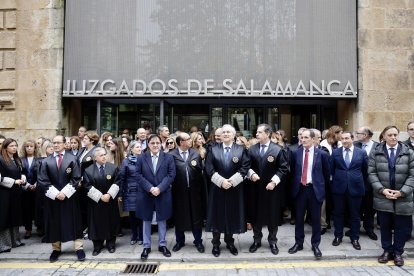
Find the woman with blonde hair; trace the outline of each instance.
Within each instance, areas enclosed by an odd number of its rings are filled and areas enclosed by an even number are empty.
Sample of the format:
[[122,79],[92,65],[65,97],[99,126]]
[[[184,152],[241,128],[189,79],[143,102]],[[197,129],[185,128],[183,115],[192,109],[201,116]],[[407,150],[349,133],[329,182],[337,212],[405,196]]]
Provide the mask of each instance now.
[[206,149],[205,149],[203,144],[204,140],[204,138],[201,133],[197,132],[193,132],[190,136],[191,142],[191,147],[197,150],[198,150],[199,154],[203,161],[204,160],[206,156]]

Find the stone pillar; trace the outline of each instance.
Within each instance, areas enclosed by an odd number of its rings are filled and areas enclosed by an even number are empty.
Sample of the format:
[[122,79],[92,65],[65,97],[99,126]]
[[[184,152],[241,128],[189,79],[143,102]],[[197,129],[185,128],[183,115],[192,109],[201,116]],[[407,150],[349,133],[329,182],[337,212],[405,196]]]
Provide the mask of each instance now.
[[407,122],[414,119],[414,21],[414,0],[360,0],[358,10],[359,69],[359,97],[356,114],[358,126],[366,125],[371,126],[376,132],[381,131],[386,125],[395,124],[403,131],[405,131]]
[[[16,97],[16,38],[16,0],[2,0],[0,3],[0,129],[3,130],[14,130],[16,125],[16,107],[15,109]],[[4,136],[4,131],[0,131]]]
[[0,130],[2,134],[16,139],[21,142],[26,139],[42,136],[52,137],[61,131],[62,113],[61,96],[62,86],[63,50],[64,0],[0,0],[0,23],[0,39],[0,60],[4,61],[0,67],[0,104],[7,103],[0,110]]

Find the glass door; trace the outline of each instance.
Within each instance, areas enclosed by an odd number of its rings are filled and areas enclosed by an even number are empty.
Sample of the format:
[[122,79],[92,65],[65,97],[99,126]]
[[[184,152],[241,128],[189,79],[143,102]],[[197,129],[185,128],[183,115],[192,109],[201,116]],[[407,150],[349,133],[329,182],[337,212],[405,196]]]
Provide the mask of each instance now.
[[256,132],[257,126],[262,123],[264,123],[264,107],[228,107],[227,112],[227,122],[235,128],[237,132],[247,138],[254,137]]

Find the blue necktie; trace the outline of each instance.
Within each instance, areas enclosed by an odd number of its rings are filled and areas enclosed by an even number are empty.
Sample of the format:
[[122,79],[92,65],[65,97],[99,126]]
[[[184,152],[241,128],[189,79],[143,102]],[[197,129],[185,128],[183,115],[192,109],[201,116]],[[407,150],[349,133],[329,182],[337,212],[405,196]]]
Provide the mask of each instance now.
[[351,150],[348,148],[345,149],[346,155],[345,153],[345,158],[344,160],[347,167],[348,169],[351,161],[350,160],[349,152]]
[[225,153],[225,158],[227,162],[230,158],[230,147],[225,147],[226,152]]
[[102,164],[99,169],[100,174],[103,178],[104,176],[104,167]]
[[393,168],[395,165],[395,157],[394,150],[395,150],[394,148],[390,148],[391,154],[390,152],[389,160],[390,166]]
[[157,157],[155,154],[153,157],[152,155],[152,160],[153,170],[154,174],[156,172],[157,162]]
[[261,145],[261,149],[259,153],[260,157],[263,157],[265,155],[265,151],[266,145]]

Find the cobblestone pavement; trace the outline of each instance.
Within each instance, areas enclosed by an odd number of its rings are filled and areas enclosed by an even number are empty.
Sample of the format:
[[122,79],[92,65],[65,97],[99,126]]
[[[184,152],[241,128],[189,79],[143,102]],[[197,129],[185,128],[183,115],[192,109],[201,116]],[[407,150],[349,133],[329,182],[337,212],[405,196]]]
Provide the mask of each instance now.
[[[278,237],[278,245],[280,252],[277,256],[271,254],[265,238],[262,241],[262,246],[254,253],[249,253],[248,249],[252,242],[252,230],[240,235],[234,235],[235,244],[239,251],[238,256],[234,256],[229,253],[224,244],[221,245],[222,252],[219,258],[212,257],[211,233],[203,232],[203,242],[207,251],[201,255],[192,244],[193,239],[191,233],[186,233],[186,245],[178,252],[172,252],[171,258],[165,258],[157,249],[158,236],[155,232],[152,236],[152,250],[147,262],[160,264],[157,275],[303,275],[414,275],[414,240],[407,241],[404,255],[406,263],[402,268],[395,267],[391,261],[386,265],[379,264],[376,259],[382,252],[380,241],[370,240],[362,231],[360,239],[362,250],[354,250],[348,238],[344,237],[342,244],[335,247],[331,245],[333,238],[333,229],[329,230],[322,238],[320,246],[323,256],[322,261],[315,261],[310,244],[311,228],[307,224],[305,228],[305,240],[304,249],[292,255],[287,252],[294,242],[294,226],[285,223],[279,228]],[[111,254],[106,250],[96,257],[92,256],[92,241],[84,241],[84,247],[86,254],[86,262],[77,262],[73,249],[73,244],[69,242],[62,245],[62,254],[57,263],[49,264],[49,256],[51,252],[51,244],[40,243],[40,238],[34,236],[27,240],[23,240],[27,245],[14,249],[9,253],[0,253],[0,275],[118,275],[125,269],[127,263],[143,264],[139,259],[142,249],[141,245],[130,245],[129,230],[124,230],[125,235],[117,239],[115,253]],[[174,229],[169,229],[167,233],[168,248],[171,250],[175,243]],[[267,238],[266,228],[263,232]],[[23,237],[23,228],[20,233]],[[377,236],[380,230],[376,230]]]

